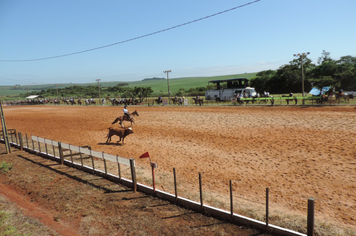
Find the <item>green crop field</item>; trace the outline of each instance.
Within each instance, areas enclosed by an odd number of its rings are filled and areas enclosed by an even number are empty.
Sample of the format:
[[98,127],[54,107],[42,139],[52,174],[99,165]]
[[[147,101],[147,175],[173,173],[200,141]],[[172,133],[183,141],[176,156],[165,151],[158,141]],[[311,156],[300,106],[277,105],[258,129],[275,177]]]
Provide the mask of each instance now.
[[[257,73],[246,73],[242,74],[236,74],[219,76],[205,77],[195,77],[175,78],[169,79],[170,92],[174,93],[181,89],[188,90],[192,88],[201,87],[206,87],[209,81],[214,80],[219,80],[237,78],[245,78],[249,79],[255,76]],[[16,86],[0,86],[0,97],[11,96],[17,96],[21,94],[25,94],[30,93],[36,91],[46,90],[50,88],[54,89],[59,88],[63,88],[73,86],[95,86],[99,85],[95,82],[91,83],[87,83],[77,84],[72,83],[58,84],[28,85]],[[122,81],[100,82],[100,87],[105,88],[115,86],[121,83],[127,83],[128,85],[124,87],[151,87],[154,93],[160,92],[167,93],[168,91],[168,86],[167,79],[163,79],[159,80],[150,80],[138,81],[130,82]]]

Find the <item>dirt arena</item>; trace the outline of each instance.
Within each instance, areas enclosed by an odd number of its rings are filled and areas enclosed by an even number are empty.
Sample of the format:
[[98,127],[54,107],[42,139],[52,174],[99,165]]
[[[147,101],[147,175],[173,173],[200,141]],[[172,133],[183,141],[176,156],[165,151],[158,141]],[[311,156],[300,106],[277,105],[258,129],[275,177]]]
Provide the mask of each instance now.
[[[128,107],[130,112],[137,110],[139,114],[133,127],[134,133],[127,137],[123,147],[115,136],[110,144],[105,144],[108,128],[116,117],[122,114],[122,107],[100,106],[93,107],[63,106],[8,106],[3,108],[8,129],[15,129],[21,132],[78,146],[91,145],[93,150],[135,159],[137,167],[146,178],[149,186],[150,174],[148,159],[139,159],[140,155],[148,151],[153,162],[157,162],[156,177],[156,188],[173,193],[173,178],[172,169],[176,167],[178,182],[179,195],[199,202],[198,174],[202,174],[204,196],[208,198],[204,203],[229,210],[229,179],[233,184],[235,204],[243,203],[245,207],[264,211],[265,191],[269,187],[270,215],[286,214],[306,218],[308,197],[315,198],[315,220],[356,231],[356,110],[354,106],[332,107],[236,107],[196,106],[180,107],[176,106]],[[240,209],[237,213],[244,212]]]

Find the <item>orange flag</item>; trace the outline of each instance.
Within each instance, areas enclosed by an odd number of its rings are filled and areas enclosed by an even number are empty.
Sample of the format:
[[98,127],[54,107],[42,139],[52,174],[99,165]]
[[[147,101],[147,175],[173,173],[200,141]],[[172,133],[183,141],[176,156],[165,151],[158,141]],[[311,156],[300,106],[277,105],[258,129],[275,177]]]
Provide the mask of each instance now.
[[150,157],[148,152],[147,152],[143,154],[138,158],[147,158],[148,157],[149,158]]

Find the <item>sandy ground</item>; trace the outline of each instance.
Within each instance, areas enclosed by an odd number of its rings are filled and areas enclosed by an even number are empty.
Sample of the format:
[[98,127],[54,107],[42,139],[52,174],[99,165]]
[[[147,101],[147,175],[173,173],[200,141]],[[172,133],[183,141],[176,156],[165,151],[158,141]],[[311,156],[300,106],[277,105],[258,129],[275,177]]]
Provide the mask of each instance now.
[[196,106],[184,107],[155,106],[151,107],[129,107],[129,111],[137,110],[139,114],[133,127],[134,133],[125,139],[125,145],[116,144],[117,138],[113,137],[112,144],[105,144],[108,128],[116,117],[122,114],[122,107],[29,106],[25,107],[3,107],[8,129],[15,129],[22,132],[79,146],[91,145],[93,150],[135,159],[137,165],[149,179],[150,173],[148,159],[139,159],[140,155],[148,151],[152,161],[157,163],[156,176],[156,188],[173,193],[172,178],[172,169],[176,168],[179,187],[179,195],[199,201],[198,174],[202,173],[203,190],[208,198],[204,203],[228,209],[229,201],[229,179],[233,184],[235,202],[245,202],[248,207],[264,209],[265,191],[269,187],[270,215],[282,213],[292,214],[306,218],[308,197],[315,198],[316,220],[346,228],[356,230],[356,108],[351,106],[335,107],[203,107]]

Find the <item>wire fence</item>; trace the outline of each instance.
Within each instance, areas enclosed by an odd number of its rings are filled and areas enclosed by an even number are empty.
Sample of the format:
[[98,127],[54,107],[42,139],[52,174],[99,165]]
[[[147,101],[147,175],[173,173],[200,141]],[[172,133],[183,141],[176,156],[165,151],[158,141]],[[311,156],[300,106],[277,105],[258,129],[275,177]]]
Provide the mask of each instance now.
[[[153,176],[152,183],[153,187],[149,187],[143,184],[137,183],[137,176],[143,173],[139,171],[136,171],[135,160],[121,157],[92,150],[90,146],[76,146],[31,135],[30,137],[26,134],[23,136],[21,132],[17,132],[13,129],[9,129],[8,134],[11,145],[34,154],[49,158],[61,163],[81,170],[86,172],[100,176],[129,187],[135,191],[137,190],[163,199],[184,207],[215,217],[227,220],[231,222],[245,225],[249,225],[257,229],[273,232],[274,235],[306,235],[301,233],[279,227],[269,223],[270,213],[268,195],[269,197],[269,188],[266,189],[265,198],[266,200],[264,205],[265,211],[264,222],[253,219],[234,213],[234,206],[236,210],[236,201],[234,204],[233,189],[231,179],[229,188],[230,192],[230,209],[224,210],[203,204],[209,196],[202,190],[203,186],[201,173],[199,173],[199,189],[194,189],[196,190],[199,201],[195,201],[178,196],[178,191],[176,173],[175,168],[173,168],[174,180],[171,193],[155,189],[154,170],[155,166],[151,162]],[[314,231],[314,199],[308,198],[308,210],[307,227],[305,231],[311,236]],[[1,140],[4,140],[4,135],[1,131]]]

